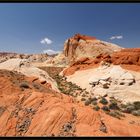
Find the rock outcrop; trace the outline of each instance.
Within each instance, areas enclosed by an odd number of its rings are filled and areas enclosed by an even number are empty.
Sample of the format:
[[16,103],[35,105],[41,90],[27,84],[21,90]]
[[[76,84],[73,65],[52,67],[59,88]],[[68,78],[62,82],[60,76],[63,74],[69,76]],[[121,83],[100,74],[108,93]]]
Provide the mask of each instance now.
[[0,63],[13,58],[26,59],[27,59],[31,62],[43,62],[47,60],[48,59],[48,55],[46,54],[24,54],[12,53],[4,52],[0,52]]
[[131,102],[138,101],[140,100],[140,96],[139,91],[140,93],[140,86],[139,88],[140,82],[140,74],[135,72],[126,70],[117,65],[109,65],[100,63],[100,66],[84,70],[78,71],[77,70],[74,74],[70,75],[67,76],[67,81],[70,82],[74,83],[81,87],[82,89],[86,89],[86,91],[90,93],[91,96],[95,95],[99,95],[102,96],[107,95],[111,97],[114,97],[119,100],[125,103]]
[[39,78],[39,80],[48,82],[49,83],[52,85],[52,88],[58,91],[59,91],[57,87],[57,85],[55,81],[47,74],[48,73],[32,65],[31,64],[29,60],[25,59],[12,58],[14,59],[10,59],[2,63],[0,63],[0,69],[4,69],[7,70],[20,72],[25,75],[30,77],[30,76],[34,77]]
[[83,105],[82,103],[77,103],[72,97],[59,93],[55,92],[55,91],[48,87],[47,83],[41,84],[33,79],[25,76],[20,73],[9,71],[4,70],[0,70],[0,131],[0,136],[140,136],[140,129],[139,118],[128,114],[122,119],[118,119],[110,116],[106,114],[102,111],[94,111],[91,107]]
[[112,60],[112,63],[116,65],[124,64],[133,65],[139,65],[140,67],[140,48],[130,48],[128,49],[123,49],[119,52],[117,52],[113,53],[112,58],[111,56]]
[[70,62],[75,62],[77,60],[82,57],[92,57],[92,58],[97,56],[102,53],[105,53],[110,54],[114,52],[114,51],[118,51],[122,48],[121,47],[114,44],[113,44],[99,40],[94,37],[92,37],[84,35],[77,34],[65,41],[64,46],[64,53],[66,57],[68,57],[69,62],[72,63]]
[[100,54],[94,58],[85,57],[81,58],[75,62],[63,71],[63,74],[68,76],[75,73],[75,71],[88,69],[96,67],[102,62],[107,64],[119,65],[123,68],[128,70],[137,71],[135,72],[140,72],[140,48],[130,48],[128,49],[123,49],[120,51],[115,52],[111,54],[103,53]]

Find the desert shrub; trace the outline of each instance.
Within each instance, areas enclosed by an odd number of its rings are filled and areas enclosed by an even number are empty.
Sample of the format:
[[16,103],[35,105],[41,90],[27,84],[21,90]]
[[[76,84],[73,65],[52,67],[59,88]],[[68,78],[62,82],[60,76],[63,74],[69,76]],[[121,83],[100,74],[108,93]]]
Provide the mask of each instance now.
[[125,104],[120,104],[119,107],[122,108],[126,108],[128,106]]
[[137,101],[133,103],[134,106],[136,110],[139,110],[140,108],[140,101]]
[[108,103],[108,102],[103,96],[99,102],[103,104],[103,105],[107,105]]
[[86,100],[85,103],[85,105],[87,105],[91,104],[91,101],[90,100]]
[[81,101],[85,101],[86,99],[85,98],[81,98]]
[[115,110],[108,113],[108,114],[113,117],[120,119],[120,117],[126,117],[118,111]]
[[101,109],[105,111],[110,111],[108,106],[103,106]]
[[117,102],[114,100],[110,100],[109,108],[111,109],[115,109],[115,110],[119,109]]
[[131,112],[132,114],[136,116],[140,116],[140,108],[139,110],[135,110]]
[[30,88],[27,82],[23,82],[21,83],[20,84],[20,88]]
[[95,97],[89,99],[92,101],[97,101],[97,98]]
[[127,107],[122,109],[122,112],[129,113],[130,113],[135,110],[135,106],[130,104],[128,104]]
[[[63,93],[69,95],[70,92],[69,91],[65,91],[64,89]],[[72,95],[73,95],[73,94],[72,93]]]
[[100,108],[98,105],[94,106],[93,109],[97,111],[101,109]]
[[86,95],[84,94],[82,94],[82,97],[86,97]]
[[92,101],[91,104],[93,105],[97,105],[97,101]]

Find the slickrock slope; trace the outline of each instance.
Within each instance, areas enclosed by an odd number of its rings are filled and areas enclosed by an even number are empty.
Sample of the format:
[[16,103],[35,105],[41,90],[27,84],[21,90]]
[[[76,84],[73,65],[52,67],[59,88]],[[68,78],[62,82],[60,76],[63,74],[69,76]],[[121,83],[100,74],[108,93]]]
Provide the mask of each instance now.
[[114,97],[119,100],[125,103],[130,102],[139,101],[140,99],[140,73],[137,73],[132,71],[128,71],[118,66],[110,65],[112,66],[100,66],[96,68],[92,68],[86,70],[76,71],[74,74],[67,76],[67,81],[69,81],[76,84],[90,93],[91,96],[96,95],[100,95],[102,96],[107,95],[111,97]]
[[40,81],[33,78],[29,78],[19,73],[4,70],[0,70],[0,131],[0,136],[140,136],[140,123],[139,118],[131,115],[126,114],[126,116],[121,119],[118,119],[110,116],[101,111],[94,111],[90,106],[85,106],[81,103],[76,103],[72,97],[59,93],[55,92],[47,83],[41,83]]
[[76,71],[90,69],[91,68],[95,68],[99,66],[99,64],[100,60],[93,59],[93,58],[84,57],[78,60],[67,68],[65,68],[61,74],[67,76],[74,74]]
[[30,61],[26,59],[22,59],[14,58],[12,59],[10,59],[2,63],[0,63],[0,69],[5,69],[7,70],[20,72],[25,75],[28,76],[32,76],[38,78],[43,82],[44,81],[45,83],[45,81],[51,84],[53,89],[57,90],[58,91],[59,91],[57,87],[57,85],[55,81],[50,77],[49,77],[48,73],[30,64]]
[[122,48],[120,46],[110,43],[99,40],[93,37],[88,36],[84,35],[77,34],[65,41],[64,46],[64,53],[66,57],[68,57],[69,62],[74,62],[80,58],[83,57],[92,57],[92,58],[97,56],[102,53],[105,53],[110,54],[114,52],[114,51],[118,51]]

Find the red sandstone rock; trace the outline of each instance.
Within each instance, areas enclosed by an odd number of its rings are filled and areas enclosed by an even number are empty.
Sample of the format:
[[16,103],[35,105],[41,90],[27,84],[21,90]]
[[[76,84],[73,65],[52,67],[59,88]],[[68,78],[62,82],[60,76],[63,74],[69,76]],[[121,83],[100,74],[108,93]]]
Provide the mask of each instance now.
[[112,56],[112,60],[113,64],[123,64],[136,65],[140,65],[140,48],[135,48],[129,49],[131,48],[127,49],[123,49],[122,51],[114,53]]
[[[140,136],[140,129],[138,121],[140,119],[131,115],[127,115],[121,120],[112,117],[108,115],[101,111],[95,111],[89,106],[85,106],[84,104],[75,102],[75,101],[72,97],[59,93],[47,88],[47,85],[41,85],[41,92],[39,89],[35,89],[32,84],[36,82],[37,85],[37,81],[32,82],[32,78],[28,78],[23,75],[19,74],[15,72],[11,72],[3,70],[0,70],[0,130],[0,136]],[[21,90],[20,83],[24,81],[28,82],[31,88],[27,89]],[[99,130],[101,126],[103,122],[106,128],[107,134]],[[132,121],[136,123],[130,124],[129,122]],[[67,128],[68,125],[72,126]]]
[[121,47],[117,46],[117,45],[106,42],[99,40],[98,40],[94,37],[87,36],[85,35],[77,34],[67,40],[64,45],[64,54],[68,59],[69,63],[72,63],[83,57],[89,57],[94,58],[99,55],[99,54],[104,53],[110,54],[121,49]]
[[122,49],[121,51],[115,52],[110,55],[106,53],[102,53],[100,54],[95,58],[89,58],[85,57],[78,60],[69,67],[70,68],[65,69],[63,73],[67,76],[75,73],[75,71],[80,70],[82,70],[92,68],[99,66],[99,63],[102,61],[110,63],[116,65],[120,65],[125,69],[136,71],[140,72],[140,48],[131,48],[127,49]]

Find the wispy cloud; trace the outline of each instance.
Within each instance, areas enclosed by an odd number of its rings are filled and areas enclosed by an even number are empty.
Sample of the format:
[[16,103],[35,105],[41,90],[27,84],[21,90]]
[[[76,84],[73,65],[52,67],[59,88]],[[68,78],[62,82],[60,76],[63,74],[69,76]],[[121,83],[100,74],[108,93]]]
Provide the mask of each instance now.
[[123,36],[121,35],[116,35],[118,36],[114,36],[110,37],[110,40],[119,39],[123,39]]
[[45,44],[49,45],[52,44],[52,40],[50,40],[50,39],[46,37],[40,41],[41,44]]
[[48,50],[43,50],[43,53],[46,53],[50,55],[56,54],[61,52],[60,51],[56,51],[51,49],[46,49]]

